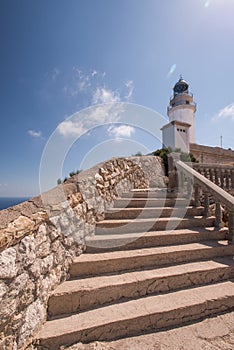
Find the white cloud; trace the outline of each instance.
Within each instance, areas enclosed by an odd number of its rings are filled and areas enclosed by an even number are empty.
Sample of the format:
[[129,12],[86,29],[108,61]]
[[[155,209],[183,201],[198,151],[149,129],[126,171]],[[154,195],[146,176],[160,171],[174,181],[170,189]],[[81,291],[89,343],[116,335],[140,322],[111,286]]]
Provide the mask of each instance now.
[[97,85],[97,79],[102,80],[105,76],[105,71],[104,73],[100,72],[95,69],[87,73],[78,67],[73,67],[72,72],[72,77],[71,81],[69,85],[64,86],[63,90],[68,96],[72,97],[76,96],[80,94],[90,94],[92,97],[93,91],[93,89],[95,89]]
[[87,132],[93,128],[99,126],[116,122],[119,120],[121,113],[123,113],[123,105],[120,103],[114,104],[116,103],[108,103],[110,104],[96,105],[91,108],[85,109],[77,113],[71,117],[65,120],[58,126],[57,130],[60,135],[68,137],[74,137],[72,136],[78,137]]
[[91,74],[86,74],[80,69],[76,67],[73,67],[72,73],[72,77],[71,81],[69,85],[64,86],[63,90],[65,93],[71,97],[77,96],[80,93],[86,93],[90,87],[91,85],[90,81],[91,77]]
[[97,75],[99,73],[94,69],[91,73],[92,78],[93,77]]
[[70,120],[65,120],[64,122],[60,123],[58,127],[58,131],[61,135],[66,136],[72,136],[81,135],[86,131],[82,123],[77,122]]
[[79,82],[77,86],[78,86],[78,90],[79,92],[83,92],[87,91],[87,90],[91,85],[87,76],[86,78]]
[[121,125],[117,126],[110,126],[108,129],[108,133],[112,136],[113,136],[117,139],[121,138],[122,137],[131,137],[135,132],[135,128],[131,126],[127,125]]
[[107,103],[120,102],[120,97],[118,93],[109,89],[100,87],[99,88],[98,86],[93,95],[92,103],[95,104],[102,104]]
[[78,67],[73,67],[70,82],[66,84],[63,88],[64,93],[68,96],[73,98],[75,97],[79,97],[79,103],[80,107],[84,102],[84,107],[89,105],[90,106],[100,104],[106,104],[115,102],[119,102],[122,100],[130,100],[133,94],[134,89],[134,85],[132,80],[127,80],[124,84],[125,90],[124,94],[120,94],[118,90],[114,90],[108,87],[105,82],[106,73],[93,69],[88,72],[83,70]]
[[34,138],[40,138],[42,134],[41,131],[30,130],[29,129],[27,133],[29,133],[27,134]]
[[234,103],[232,103],[226,106],[222,109],[220,110],[216,116],[214,116],[213,120],[228,119],[232,120],[233,122],[234,120]]
[[76,92],[86,92],[89,88],[91,85],[90,79],[91,81],[92,74],[86,74],[82,71],[78,69],[77,72],[77,85],[78,91]]
[[133,82],[132,80],[128,80],[125,84],[126,87],[128,91],[127,90],[127,95],[125,97],[128,101],[132,96],[134,88]]

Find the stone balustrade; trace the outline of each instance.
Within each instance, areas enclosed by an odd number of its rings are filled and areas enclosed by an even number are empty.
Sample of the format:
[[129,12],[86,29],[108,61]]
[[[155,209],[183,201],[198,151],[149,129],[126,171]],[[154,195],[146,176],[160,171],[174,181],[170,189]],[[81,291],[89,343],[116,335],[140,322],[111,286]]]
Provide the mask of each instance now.
[[0,350],[12,350],[25,349],[38,331],[46,317],[47,301],[50,293],[54,288],[68,277],[69,268],[74,258],[83,252],[86,247],[86,237],[94,234],[96,221],[102,219],[105,211],[112,206],[114,200],[123,192],[128,191],[132,188],[145,188],[149,186],[160,187],[165,186],[165,178],[161,159],[153,156],[145,157],[117,158],[98,165],[91,169],[74,176],[64,183],[45,193],[28,201],[8,209],[0,211]]
[[[227,211],[228,215],[228,233],[227,238],[231,244],[234,242],[234,198],[231,194],[224,190],[219,186],[211,181],[215,179],[214,174],[210,171],[210,178],[205,177],[205,176],[192,168],[192,164],[188,165],[179,160],[175,160],[175,165],[177,169],[178,175],[178,182],[183,186],[185,182],[184,179],[186,176],[187,189],[189,195],[193,196],[195,206],[199,206],[202,193],[204,198],[203,202],[204,208],[204,216],[210,216],[210,196],[212,196],[215,204],[215,214],[214,212],[216,218],[215,223],[217,228],[221,227],[222,225],[221,205],[225,207]],[[227,185],[228,180],[225,184]]]
[[234,194],[234,166],[211,164],[205,164],[193,163],[193,168],[212,182],[226,191],[227,191],[232,194]]

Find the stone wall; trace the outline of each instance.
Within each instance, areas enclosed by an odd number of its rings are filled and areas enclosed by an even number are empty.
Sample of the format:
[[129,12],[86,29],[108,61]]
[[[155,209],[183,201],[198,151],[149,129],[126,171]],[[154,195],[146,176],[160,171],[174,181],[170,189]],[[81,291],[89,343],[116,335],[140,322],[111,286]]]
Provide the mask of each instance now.
[[190,144],[190,151],[200,163],[221,164],[234,164],[234,152],[233,150],[229,150],[223,149],[219,147],[212,147],[195,144]]
[[47,303],[50,292],[60,283],[69,277],[69,268],[75,256],[80,255],[85,249],[85,237],[94,235],[96,221],[103,219],[105,210],[113,205],[113,201],[122,193],[133,188],[145,188],[153,184],[155,188],[165,186],[164,181],[165,179],[161,159],[154,157],[115,158],[73,177],[50,191],[21,204],[0,212],[0,350],[17,350],[26,348],[45,320]]
[[167,180],[165,176],[165,171],[163,163],[161,158],[152,156],[147,156],[143,157],[131,157],[130,159],[141,167],[149,183],[149,187],[153,188],[156,187],[154,188],[160,187],[158,188],[164,187]]

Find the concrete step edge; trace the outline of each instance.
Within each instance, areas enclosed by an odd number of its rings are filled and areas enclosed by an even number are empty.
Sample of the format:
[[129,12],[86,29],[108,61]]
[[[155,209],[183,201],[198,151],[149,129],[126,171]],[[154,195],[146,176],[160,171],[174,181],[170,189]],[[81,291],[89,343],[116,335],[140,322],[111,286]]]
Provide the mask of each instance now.
[[96,235],[102,235],[122,234],[138,232],[144,233],[150,231],[173,230],[190,228],[195,227],[214,227],[215,221],[215,217],[210,217],[206,218],[199,216],[195,217],[188,217],[178,218],[174,217],[168,218],[157,218],[137,219],[115,220],[105,220],[101,221],[96,225],[95,232]]
[[158,191],[160,192],[148,191],[150,192],[145,191],[142,191],[138,192],[128,192],[122,193],[120,198],[166,198],[170,199],[179,198],[185,198],[185,194],[179,193],[180,194],[167,192]]
[[116,250],[137,249],[153,247],[158,246],[164,246],[180,244],[193,243],[204,241],[213,240],[221,240],[225,239],[227,233],[227,229],[218,230],[201,228],[198,227],[193,229],[181,229],[170,231],[151,231],[143,233],[114,234],[112,235],[98,235],[91,237],[86,237],[86,253],[95,253],[102,252],[106,249],[111,250]]
[[115,200],[114,204],[114,208],[125,207],[133,207],[138,208],[164,206],[173,206],[171,207],[177,206],[179,207],[183,205],[192,205],[194,201],[186,199],[181,199],[175,200],[177,199],[157,198],[153,199],[153,198],[146,199],[138,198],[134,198],[130,199],[126,198],[119,198]]
[[83,254],[79,257],[75,259],[70,269],[70,273],[71,277],[96,275],[112,273],[119,271],[125,271],[150,267],[156,267],[187,262],[196,261],[203,259],[210,259],[216,257],[227,256],[234,255],[234,245],[228,245],[228,242],[224,241],[217,242],[213,241],[208,241],[208,242],[185,244],[181,245],[157,247],[122,251],[105,252],[101,254],[97,253]]
[[234,286],[233,282],[229,281],[212,285],[183,290],[164,295],[149,296],[141,299],[110,305],[97,309],[59,319],[46,322],[38,336],[39,345],[53,349],[57,349],[61,346],[66,346],[78,342],[89,342],[95,340],[108,340],[137,334],[147,331],[160,329],[172,326],[180,325],[186,322],[200,319],[203,317],[233,309],[234,305]]
[[121,274],[117,274],[109,276],[101,276],[83,279],[73,280],[67,281],[63,283],[54,291],[50,297],[48,305],[48,312],[51,318],[62,314],[66,314],[78,312],[95,307],[99,307],[105,304],[119,301],[120,300],[138,298],[155,293],[170,292],[183,288],[188,288],[194,286],[203,285],[229,279],[234,277],[234,261],[230,258],[221,258],[216,261],[209,260],[182,264],[179,265],[148,270],[127,272]]
[[204,207],[200,207],[194,208],[196,207],[188,206],[190,207],[186,207],[186,212],[183,207],[176,208],[170,207],[158,207],[136,208],[117,208],[109,209],[109,210],[105,212],[105,220],[108,219],[119,219],[119,220],[123,218],[128,219],[133,219],[137,217],[145,217],[143,218],[152,217],[170,217],[173,213],[174,215],[176,214],[180,216],[180,214],[187,217],[188,216],[197,216],[202,215],[204,211]]
[[214,216],[206,217],[204,217],[200,215],[193,217],[188,217],[169,217],[162,218],[160,217],[155,219],[153,218],[143,218],[137,219],[139,218],[133,219],[105,219],[96,223],[97,228],[98,227],[104,224],[120,224],[118,225],[125,224],[130,224],[134,222],[135,223],[153,222],[157,221],[158,222],[167,222],[175,220],[176,221],[182,221],[180,220],[189,221],[192,219],[195,220],[203,220],[208,221],[215,218]]

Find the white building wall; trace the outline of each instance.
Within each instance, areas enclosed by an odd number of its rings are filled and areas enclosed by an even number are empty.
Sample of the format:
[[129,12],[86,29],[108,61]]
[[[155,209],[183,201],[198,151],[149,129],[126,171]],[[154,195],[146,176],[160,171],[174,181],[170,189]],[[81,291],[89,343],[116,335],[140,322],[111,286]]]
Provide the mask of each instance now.
[[189,129],[184,127],[176,126],[174,127],[175,139],[175,148],[179,148],[184,152],[189,153]]
[[162,128],[163,143],[163,147],[170,147],[173,149],[180,148],[182,152],[184,152],[188,153],[189,151],[189,126],[173,124],[171,123]]
[[169,126],[164,128],[162,132],[163,140],[163,147],[168,148],[166,147],[171,147],[173,150],[175,147],[175,136],[173,124]]
[[185,106],[179,106],[177,109],[176,107],[169,111],[168,116],[169,114],[169,120],[170,122],[175,121],[186,123],[191,125],[191,126],[188,131],[188,135],[189,137],[190,143],[196,143],[195,123],[194,118],[194,113],[193,109],[189,108],[186,108],[186,104]]

